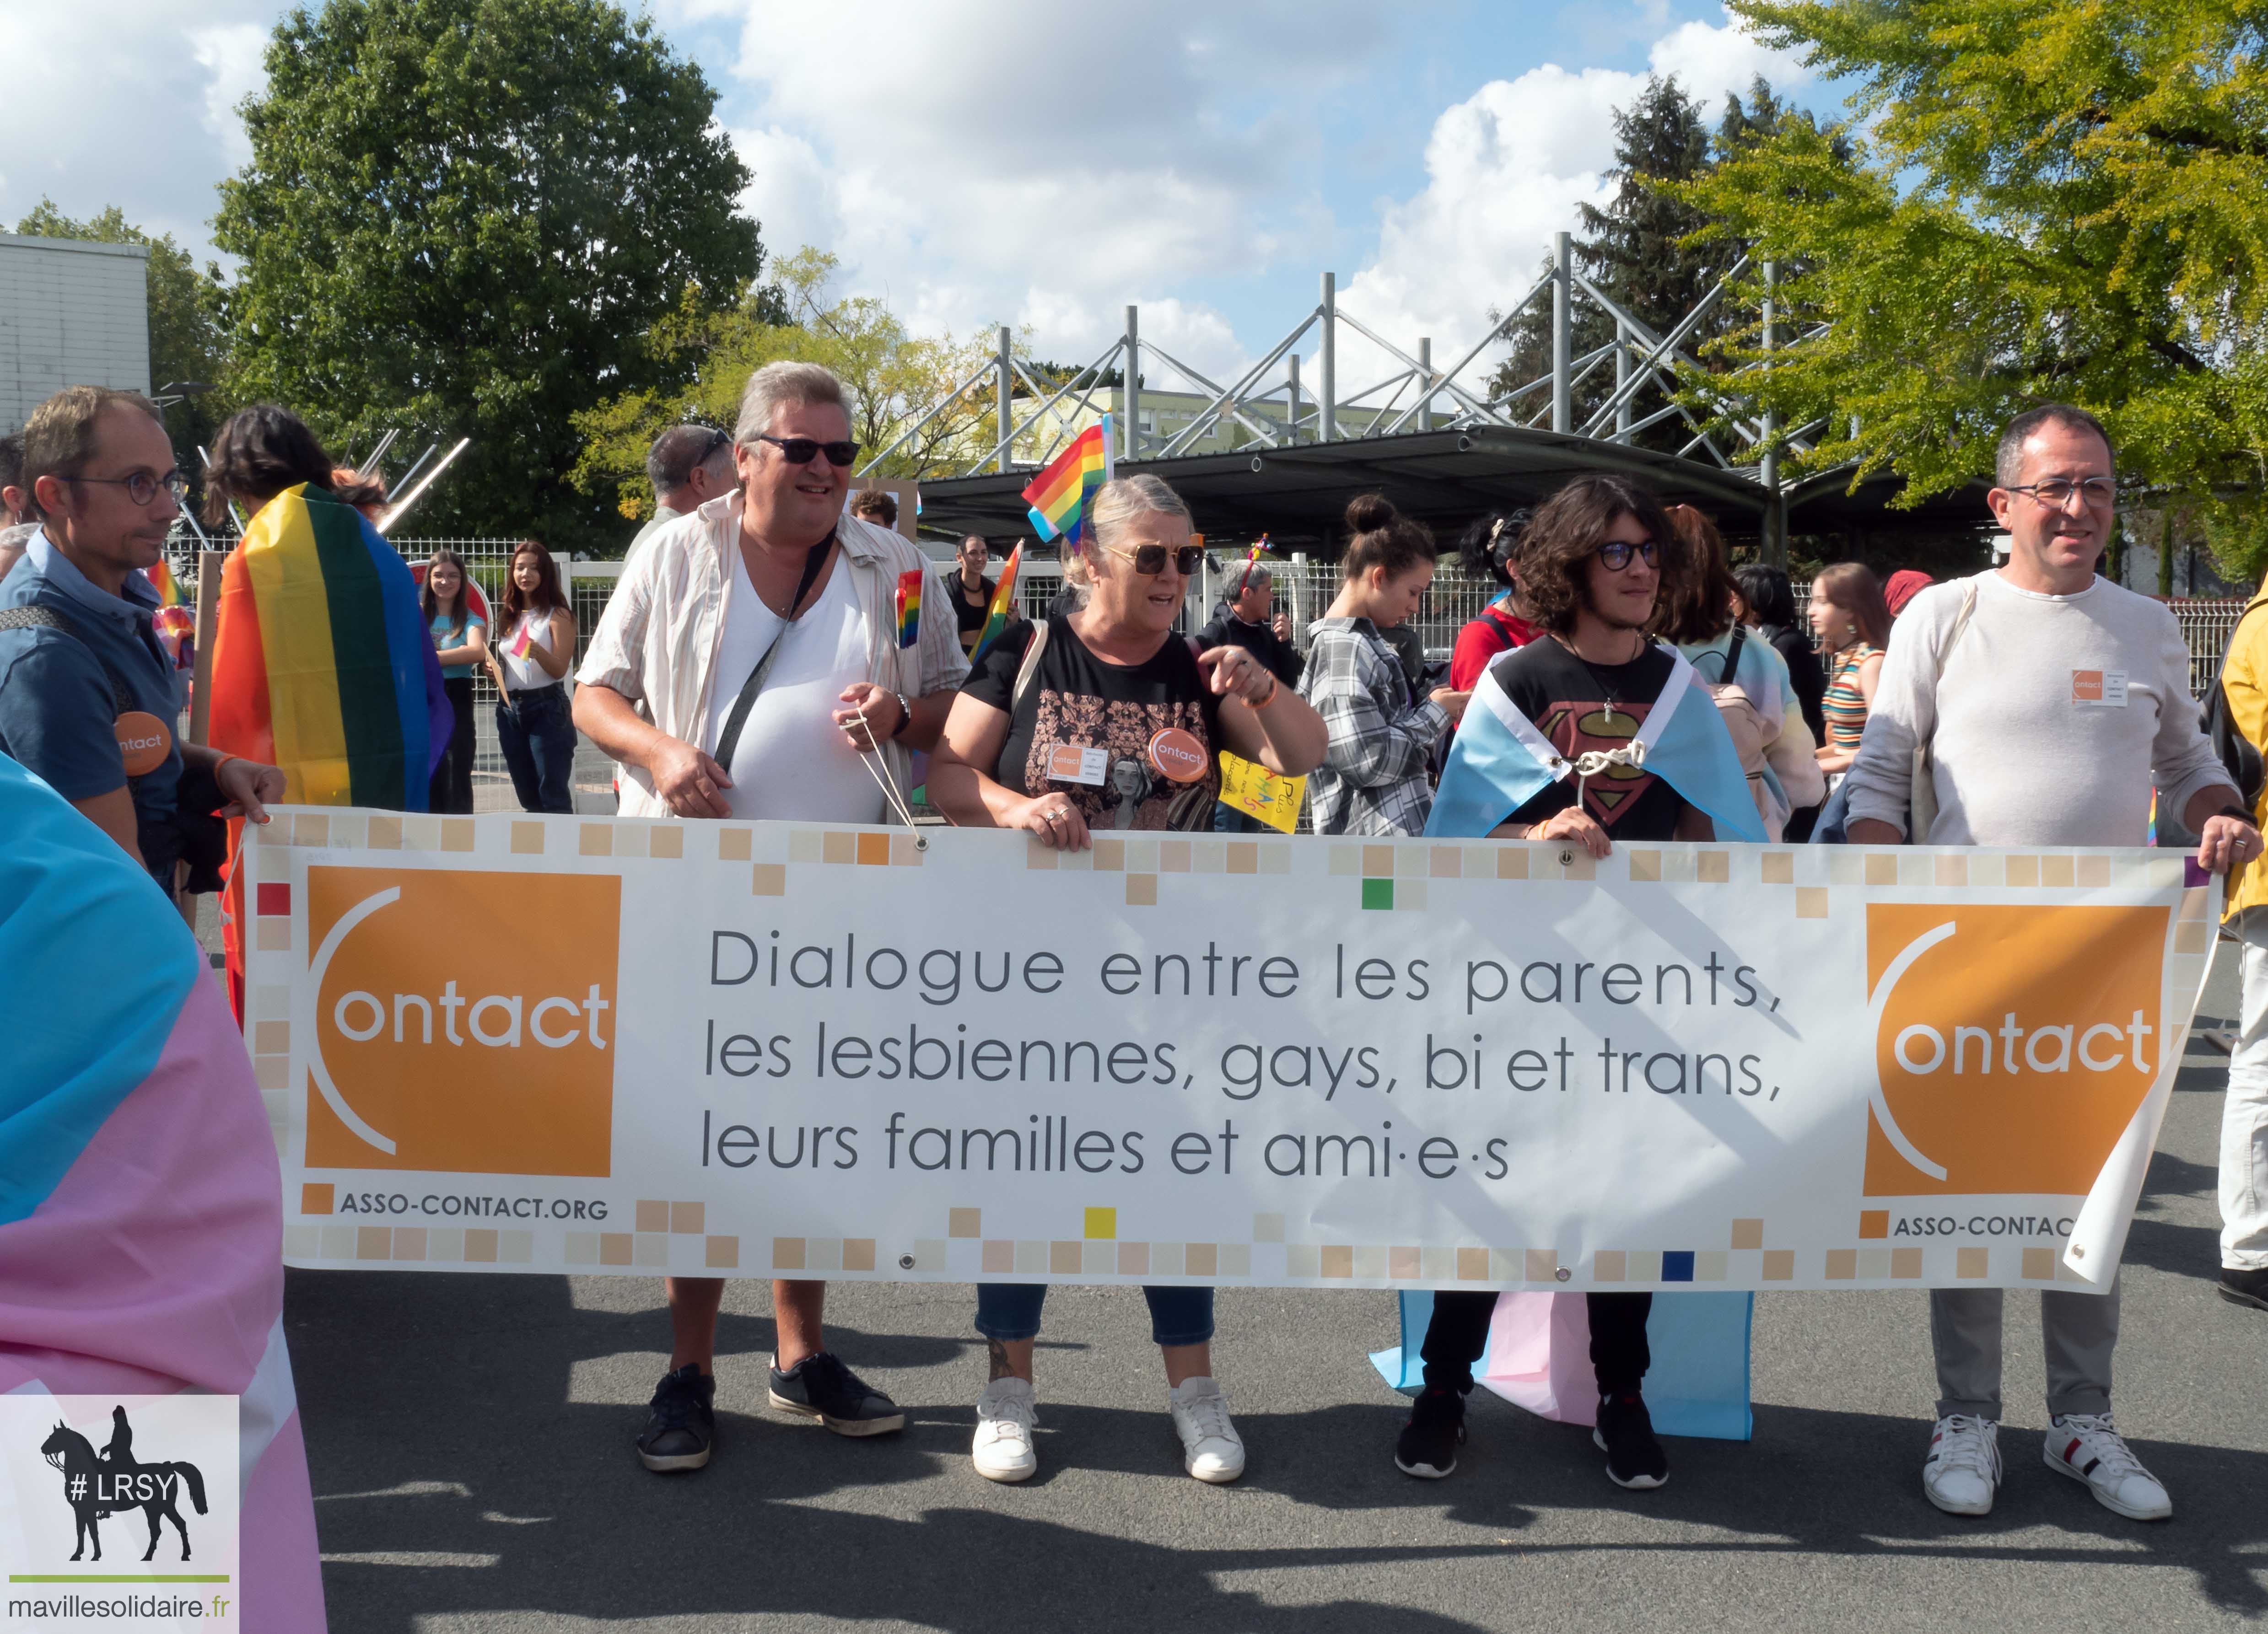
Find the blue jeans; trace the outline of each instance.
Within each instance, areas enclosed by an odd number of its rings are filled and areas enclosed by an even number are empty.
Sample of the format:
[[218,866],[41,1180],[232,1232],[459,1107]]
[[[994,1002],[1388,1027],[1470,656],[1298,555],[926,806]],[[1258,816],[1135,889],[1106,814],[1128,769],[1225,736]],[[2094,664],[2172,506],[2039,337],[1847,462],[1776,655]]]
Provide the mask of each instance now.
[[499,746],[524,811],[571,813],[574,811],[571,776],[578,739],[563,684],[517,694],[509,708],[500,702],[495,710]]
[[[1165,1285],[1143,1287],[1151,1315],[1153,1342],[1165,1348],[1206,1343],[1213,1336],[1213,1290],[1211,1286]],[[1042,1309],[1049,1284],[983,1283],[977,1284],[976,1330],[990,1340],[1018,1341],[1034,1338],[1040,1329]]]
[[1212,824],[1213,832],[1227,834],[1261,834],[1273,832],[1269,826],[1258,819],[1220,802],[1217,802]]

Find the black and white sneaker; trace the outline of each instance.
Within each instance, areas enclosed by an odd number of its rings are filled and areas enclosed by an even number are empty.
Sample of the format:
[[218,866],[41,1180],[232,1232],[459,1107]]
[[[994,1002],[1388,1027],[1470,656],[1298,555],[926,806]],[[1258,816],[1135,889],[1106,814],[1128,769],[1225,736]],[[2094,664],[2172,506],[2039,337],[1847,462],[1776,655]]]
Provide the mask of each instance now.
[[635,1444],[645,1468],[659,1473],[688,1471],[703,1468],[709,1461],[716,1436],[713,1413],[714,1378],[702,1374],[696,1363],[664,1375],[652,1400],[648,1421]]
[[1460,1392],[1442,1387],[1429,1387],[1421,1393],[1399,1438],[1395,1456],[1397,1468],[1406,1475],[1424,1479],[1440,1479],[1454,1472],[1456,1463],[1456,1448],[1465,1439],[1465,1399]]
[[1616,1483],[1628,1490],[1651,1490],[1665,1485],[1669,1475],[1666,1456],[1651,1426],[1650,1415],[1638,1392],[1629,1390],[1602,1398],[1594,1434],[1594,1444],[1607,1454],[1607,1472]]
[[2228,1302],[2268,1311],[2268,1270],[2258,1269],[2246,1270],[2222,1268],[2217,1287],[2220,1297]]
[[773,1409],[819,1421],[829,1431],[849,1437],[865,1437],[901,1431],[905,1424],[905,1413],[886,1395],[869,1387],[832,1353],[822,1351],[811,1355],[784,1373],[777,1367],[776,1355],[769,1374],[769,1401]]

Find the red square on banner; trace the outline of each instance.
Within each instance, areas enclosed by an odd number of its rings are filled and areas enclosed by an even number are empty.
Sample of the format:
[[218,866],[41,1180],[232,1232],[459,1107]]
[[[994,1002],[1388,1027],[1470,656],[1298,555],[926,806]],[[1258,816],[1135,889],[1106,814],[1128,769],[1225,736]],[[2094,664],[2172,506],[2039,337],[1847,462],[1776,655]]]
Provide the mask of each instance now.
[[288,916],[291,910],[290,885],[286,883],[261,883],[255,888],[255,916]]

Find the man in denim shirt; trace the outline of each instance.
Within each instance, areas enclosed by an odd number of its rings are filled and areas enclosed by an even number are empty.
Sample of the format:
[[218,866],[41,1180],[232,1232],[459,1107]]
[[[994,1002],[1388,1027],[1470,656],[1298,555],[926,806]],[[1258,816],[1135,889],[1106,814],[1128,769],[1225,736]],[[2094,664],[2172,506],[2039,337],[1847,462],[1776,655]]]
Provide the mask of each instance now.
[[[23,486],[42,514],[42,527],[0,592],[0,610],[13,615],[0,629],[0,750],[44,780],[141,862],[170,895],[181,849],[177,821],[184,769],[206,773],[219,790],[224,815],[266,821],[264,802],[282,798],[284,780],[278,769],[173,741],[180,708],[173,666],[155,637],[151,619],[159,600],[141,570],[159,560],[182,485],[166,433],[152,405],[136,394],[76,386],[35,408],[24,431]],[[154,718],[160,729],[142,728],[140,737],[164,740],[164,752],[146,771],[129,777],[119,725],[122,697],[126,709]],[[40,609],[40,622],[27,622],[21,609]]]

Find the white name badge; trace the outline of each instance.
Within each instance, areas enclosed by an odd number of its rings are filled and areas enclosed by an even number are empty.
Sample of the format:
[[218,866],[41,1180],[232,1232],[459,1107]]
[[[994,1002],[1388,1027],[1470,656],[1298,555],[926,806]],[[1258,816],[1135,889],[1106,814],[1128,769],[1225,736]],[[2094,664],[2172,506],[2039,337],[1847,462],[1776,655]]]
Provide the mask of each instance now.
[[2127,706],[2127,674],[2124,672],[2080,670],[2073,673],[2073,703],[2080,706],[2123,708]]
[[1105,748],[1061,745],[1051,749],[1047,775],[1051,781],[1064,781],[1096,786],[1103,785],[1108,777],[1108,755]]

